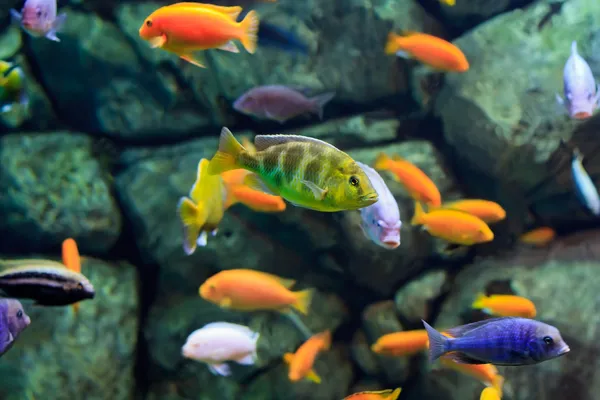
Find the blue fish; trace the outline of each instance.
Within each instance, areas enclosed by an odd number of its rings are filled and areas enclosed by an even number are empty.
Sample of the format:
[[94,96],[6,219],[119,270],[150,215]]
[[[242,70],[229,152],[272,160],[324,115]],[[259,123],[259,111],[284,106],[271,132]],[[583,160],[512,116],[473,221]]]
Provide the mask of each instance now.
[[582,154],[580,153],[578,149],[574,149],[571,166],[572,178],[575,184],[575,188],[577,196],[581,203],[595,215],[598,216],[600,213],[600,198],[597,189],[589,175],[582,164],[583,158]]
[[25,312],[21,304],[17,299],[0,299],[0,356],[7,352],[13,345],[19,335],[31,322],[29,317]]
[[505,317],[489,319],[457,327],[443,331],[452,338],[443,335],[424,321],[422,321],[427,331],[429,342],[429,353],[431,362],[446,354],[457,363],[468,364],[488,364],[514,366],[535,364],[561,356],[569,352],[570,348],[562,338],[558,329],[545,323],[525,318]]
[[307,55],[309,50],[308,46],[295,34],[288,30],[264,21],[260,21],[258,35],[258,40],[259,46],[264,46],[271,47],[292,53],[297,53]]

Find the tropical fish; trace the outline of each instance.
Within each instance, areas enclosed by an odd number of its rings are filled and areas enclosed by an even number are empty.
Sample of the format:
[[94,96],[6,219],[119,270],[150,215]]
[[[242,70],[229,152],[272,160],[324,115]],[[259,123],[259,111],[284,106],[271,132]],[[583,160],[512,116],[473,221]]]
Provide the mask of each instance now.
[[463,245],[471,245],[488,242],[493,240],[494,234],[486,223],[477,217],[462,211],[447,209],[434,209],[426,214],[419,202],[415,202],[415,212],[411,222],[412,225],[423,225],[426,230],[433,236],[438,237],[454,244]]
[[448,6],[454,6],[456,4],[456,0],[438,0],[441,1],[439,2]]
[[324,106],[335,96],[334,92],[325,93],[309,98],[302,93],[289,87],[280,85],[269,85],[252,88],[241,96],[234,102],[233,107],[236,111],[249,115],[264,119],[268,119],[283,123],[290,119],[304,114],[311,113],[318,115],[322,120]]
[[562,338],[557,328],[541,322],[530,319],[511,317],[503,317],[485,320],[444,330],[452,337],[444,336],[424,321],[422,321],[429,335],[429,349],[431,362],[444,355],[459,363],[470,364],[488,364],[514,366],[535,364],[561,356],[569,352],[569,347]]
[[403,185],[413,199],[424,203],[431,207],[439,207],[441,204],[441,195],[436,185],[423,171],[413,164],[403,159],[399,155],[394,155],[393,159],[389,157],[384,153],[380,153],[375,160],[374,167],[377,170],[382,170],[391,172],[395,180]]
[[343,400],[396,400],[401,392],[401,388],[394,389],[390,389],[378,391],[365,391],[352,394],[344,398]]
[[318,384],[321,383],[321,379],[317,374],[313,368],[315,360],[319,353],[330,348],[331,342],[331,331],[325,331],[314,335],[307,340],[299,347],[295,353],[285,353],[283,357],[285,362],[289,367],[288,377],[290,381],[295,382],[306,379]]
[[225,189],[221,177],[209,175],[208,170],[209,161],[202,158],[198,164],[196,180],[189,193],[189,197],[181,197],[177,205],[178,214],[183,226],[184,239],[183,244],[183,249],[187,255],[193,254],[197,245],[204,247],[207,243],[208,231],[214,236],[217,232],[218,226],[224,215],[224,199],[226,195]]
[[293,32],[287,29],[261,20],[258,35],[258,44],[262,47],[272,47],[291,53],[296,53],[304,55],[308,55],[309,48],[307,44]]
[[226,322],[214,322],[206,325],[200,329],[196,330],[190,334],[182,348],[182,355],[187,358],[206,363],[210,371],[214,374],[225,376],[231,375],[231,370],[226,361],[234,361],[242,365],[254,365],[257,359],[257,344],[260,334],[245,326]]
[[575,148],[573,154],[571,166],[572,179],[573,179],[575,186],[575,190],[578,198],[583,205],[596,216],[600,215],[600,197],[597,188],[582,164],[583,156],[577,148]]
[[519,240],[523,243],[535,246],[541,247],[546,245],[553,240],[556,236],[556,232],[552,228],[548,227],[540,227],[527,232],[520,236]]
[[30,325],[31,321],[29,316],[25,312],[21,303],[15,299],[0,299],[0,357],[8,351],[13,345],[22,331]]
[[571,54],[566,63],[563,70],[564,100],[556,93],[556,97],[559,104],[565,106],[571,118],[578,119],[585,119],[591,117],[598,106],[598,102],[600,98],[600,92],[592,72],[587,62],[578,54],[577,47],[577,42],[573,41],[571,47]]
[[[68,238],[63,241],[62,246],[62,260],[64,265],[70,270],[78,274],[81,274],[81,260],[77,245],[74,239]],[[74,312],[77,313],[79,308],[79,303],[73,303],[72,306]]]
[[391,356],[410,356],[425,350],[428,348],[428,336],[426,330],[411,330],[409,331],[405,331],[392,333],[381,336],[375,343],[371,345],[371,349],[374,353]]
[[57,14],[57,0],[26,0],[21,13],[13,9],[10,10],[11,16],[14,21],[20,24],[24,31],[34,37],[45,37],[50,40],[60,42],[56,34],[64,24],[66,20],[66,13]]
[[463,72],[469,70],[469,64],[465,56],[461,50],[450,42],[434,36],[417,32],[406,32],[402,35],[398,35],[393,33],[389,33],[385,49],[385,54],[395,54],[404,58],[413,58],[431,67],[436,70],[444,71]]
[[486,386],[495,388],[501,396],[503,389],[504,377],[500,375],[496,367],[491,364],[468,364],[458,363],[446,356],[441,356],[440,361],[441,365],[446,368],[457,371],[465,375],[475,378]]
[[476,199],[465,199],[442,204],[442,208],[449,209],[453,209],[465,212],[475,216],[489,224],[503,220],[506,216],[506,211],[498,204],[492,201]]
[[378,194],[379,200],[375,203],[359,210],[361,215],[361,228],[366,237],[376,244],[387,249],[395,249],[400,245],[401,239],[400,231],[402,224],[398,205],[393,195],[380,175],[375,170],[364,164],[356,162],[364,171]]
[[25,83],[25,75],[20,67],[16,64],[0,60],[0,113],[10,112],[16,103],[23,107],[27,107],[29,103]]
[[194,57],[193,52],[209,49],[218,49],[235,53],[239,51],[233,40],[239,40],[250,54],[255,53],[259,20],[255,11],[251,10],[239,24],[236,20],[242,10],[240,6],[232,7],[226,7],[207,4],[184,2],[162,7],[146,18],[139,30],[139,36],[143,39],[148,41],[153,48],[159,48],[177,55],[184,60],[204,69],[204,65]]
[[254,173],[245,178],[245,182],[248,186],[271,194],[278,195],[297,206],[320,211],[329,212],[360,209],[378,201],[378,195],[364,172],[352,158],[332,145],[314,138],[294,135],[259,135],[255,137],[256,153],[250,153],[238,142],[227,128],[223,128],[221,132],[219,148],[209,165],[209,174],[219,174],[229,170],[241,168],[246,169]]
[[253,210],[259,212],[283,212],[286,208],[286,204],[280,196],[276,196],[259,191],[249,187],[243,183],[247,175],[251,174],[251,172],[243,169],[237,169],[224,172],[221,175],[227,194],[224,206],[227,209],[235,204],[241,203]]
[[242,311],[270,310],[287,311],[292,307],[307,316],[313,293],[312,289],[303,290],[298,292],[293,292],[289,289],[294,285],[296,281],[261,272],[247,269],[235,269],[222,271],[209,278],[200,286],[199,293],[202,298],[223,308]]
[[523,297],[512,295],[495,295],[487,296],[482,293],[478,293],[476,300],[472,303],[472,308],[481,309],[490,314],[503,317],[513,317],[534,318],[536,315],[536,307],[532,301]]
[[496,389],[492,387],[488,387],[483,390],[480,396],[480,400],[499,400],[501,399],[501,395]]
[[94,288],[87,278],[81,274],[69,270],[62,264],[58,262],[47,260],[23,259],[25,260],[0,260],[0,266],[8,268],[0,272],[0,290],[4,292],[7,297],[35,300],[36,304],[46,306],[58,306],[69,305],[82,300],[95,298],[95,292]]

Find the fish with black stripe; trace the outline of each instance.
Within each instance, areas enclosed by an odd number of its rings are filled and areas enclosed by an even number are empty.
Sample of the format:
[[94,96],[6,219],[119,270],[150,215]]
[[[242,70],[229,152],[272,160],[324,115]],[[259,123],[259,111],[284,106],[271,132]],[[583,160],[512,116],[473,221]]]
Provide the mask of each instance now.
[[330,144],[314,138],[296,135],[257,135],[254,141],[256,152],[247,151],[235,138],[229,129],[223,128],[220,136],[219,149],[209,164],[208,173],[214,175],[230,170],[242,168],[254,172],[246,177],[244,184],[267,193],[278,195],[296,206],[319,211],[330,212],[361,209],[378,201],[378,195],[366,174],[349,155]]

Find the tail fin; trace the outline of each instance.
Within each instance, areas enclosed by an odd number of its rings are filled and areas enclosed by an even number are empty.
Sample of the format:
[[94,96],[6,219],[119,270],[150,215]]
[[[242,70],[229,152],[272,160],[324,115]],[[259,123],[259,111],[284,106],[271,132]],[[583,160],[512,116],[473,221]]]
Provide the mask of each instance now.
[[76,272],[81,272],[81,261],[80,256],[77,245],[74,239],[68,238],[63,241],[62,246],[62,256],[63,264],[70,270]]
[[286,364],[290,365],[294,357],[294,354],[292,353],[285,353],[283,356],[283,360]]
[[316,96],[312,98],[311,99],[314,105],[314,110],[322,121],[323,117],[323,114],[324,106],[335,97],[336,92],[327,92],[329,93],[324,93]]
[[483,293],[478,293],[475,300],[472,304],[471,307],[477,309],[482,309],[487,307],[485,303],[487,296]]
[[424,223],[424,218],[426,214],[421,204],[417,201],[415,201],[415,206],[414,213],[413,217],[411,221],[411,225],[420,225]]
[[402,389],[400,388],[396,388],[387,398],[386,396],[386,400],[396,400],[399,396],[401,392]]
[[296,298],[296,302],[291,306],[304,315],[308,315],[314,291],[313,289],[309,289],[295,292]]
[[237,164],[237,158],[241,151],[245,151],[244,147],[238,142],[228,128],[224,127],[220,133],[219,148],[217,152],[210,162],[208,168],[208,175],[216,175],[223,172],[239,168]]
[[322,339],[323,341],[323,350],[329,350],[329,349],[331,345],[332,337],[330,329],[325,331],[318,334]]
[[306,376],[306,379],[317,384],[320,384],[322,380],[321,380],[320,376],[316,373],[314,369],[311,369]]
[[179,200],[178,207],[178,213],[183,226],[184,234],[184,238],[183,247],[186,254],[189,255],[193,254],[197,245],[197,239],[200,233],[200,230],[206,219],[206,215],[202,215],[201,213],[204,207],[200,208],[188,198],[183,197]]
[[389,33],[386,44],[384,50],[385,54],[395,54],[400,48],[399,44],[398,43],[398,39],[402,37],[394,33]]
[[503,394],[504,377],[500,375],[496,375],[493,380],[492,382],[492,386],[498,393],[501,399]]
[[245,49],[251,54],[252,54],[256,51],[258,35],[259,23],[259,19],[255,10],[251,10],[241,22],[240,24],[244,32],[240,40]]
[[374,164],[374,168],[378,170],[383,170],[387,169],[389,161],[391,161],[390,157],[386,155],[386,154],[382,152],[383,153],[379,153],[376,159]]
[[449,339],[445,337],[439,332],[432,327],[426,322],[422,319],[422,323],[423,323],[428,335],[429,343],[429,350],[430,362],[433,362],[445,353],[447,345],[446,344]]

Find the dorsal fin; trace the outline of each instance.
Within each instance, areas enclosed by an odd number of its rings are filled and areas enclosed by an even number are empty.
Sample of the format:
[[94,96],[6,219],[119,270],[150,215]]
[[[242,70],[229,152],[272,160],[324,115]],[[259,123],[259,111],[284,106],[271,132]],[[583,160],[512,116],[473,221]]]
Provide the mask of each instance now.
[[493,318],[475,322],[460,326],[455,327],[450,329],[444,329],[443,333],[449,334],[452,338],[458,338],[472,331],[490,323],[495,322],[501,320],[513,319],[513,317],[502,317],[500,318]]
[[178,3],[168,6],[170,8],[197,8],[211,10],[228,16],[232,19],[236,21],[243,8],[239,6],[220,6],[212,4],[205,4],[190,2],[181,2],[183,3]]
[[194,202],[197,202],[200,195],[201,195],[202,189],[201,184],[204,176],[207,175],[209,160],[204,158],[199,161],[197,169],[197,174],[196,179],[190,191],[189,196]]
[[305,142],[318,144],[327,146],[333,149],[338,150],[336,147],[328,143],[318,139],[304,136],[296,135],[291,135],[278,134],[274,135],[257,135],[254,140],[254,144],[257,151],[262,151],[272,146],[284,144],[294,142]]

